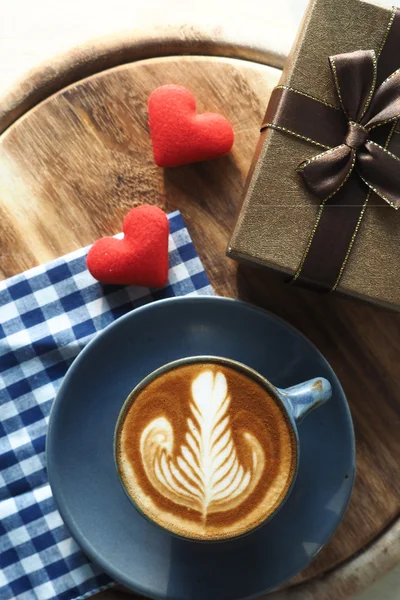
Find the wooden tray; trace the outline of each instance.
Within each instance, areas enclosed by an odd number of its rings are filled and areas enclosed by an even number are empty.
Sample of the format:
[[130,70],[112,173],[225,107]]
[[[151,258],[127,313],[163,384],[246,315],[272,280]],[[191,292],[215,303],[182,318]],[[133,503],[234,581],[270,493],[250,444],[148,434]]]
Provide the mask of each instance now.
[[[116,51],[93,63],[92,54],[81,53],[78,68],[74,60],[59,61],[56,75],[48,78],[49,68],[37,72],[4,99],[0,134],[0,275],[7,277],[121,230],[122,218],[131,207],[144,202],[157,204],[168,211],[180,209],[217,294],[241,298],[273,311],[304,332],[326,356],[341,380],[351,406],[357,438],[357,477],[351,504],[338,531],[310,567],[269,598],[280,600],[340,600],[360,590],[396,564],[400,557],[399,536],[400,479],[398,475],[400,408],[400,315],[334,294],[321,296],[285,285],[275,276],[256,269],[239,266],[225,256],[225,248],[238,211],[244,182],[258,137],[258,131],[270,92],[280,76],[279,70],[258,62],[238,59],[239,49],[225,47],[224,54],[237,56],[176,56],[157,58],[157,45],[153,47],[155,58],[143,58],[143,49],[137,55],[142,59],[119,66]],[[197,97],[199,111],[217,111],[226,115],[235,127],[236,139],[232,154],[220,160],[173,169],[160,170],[153,162],[147,127],[146,103],[150,91],[166,82],[187,85]],[[126,597],[124,592],[114,590],[101,593],[102,600]],[[201,47],[211,55],[213,50],[208,40]],[[134,61],[135,47],[123,55]],[[254,50],[242,53],[245,59],[254,58]],[[220,45],[215,44],[215,55],[221,51]],[[93,75],[112,64],[113,68]],[[66,81],[75,83],[62,89]]]

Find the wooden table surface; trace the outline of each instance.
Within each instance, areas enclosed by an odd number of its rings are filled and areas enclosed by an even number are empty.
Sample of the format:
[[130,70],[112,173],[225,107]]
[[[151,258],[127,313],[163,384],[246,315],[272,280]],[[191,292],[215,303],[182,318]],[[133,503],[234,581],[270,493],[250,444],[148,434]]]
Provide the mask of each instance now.
[[278,4],[272,0],[219,0],[203,0],[199,3],[183,0],[146,0],[113,0],[112,4],[93,0],[72,0],[57,2],[50,0],[14,0],[1,3],[0,34],[0,97],[12,99],[18,92],[18,82],[22,84],[44,65],[50,65],[53,70],[57,69],[64,55],[79,54],[83,47],[95,54],[98,47],[107,45],[111,40],[128,38],[132,40],[148,37],[150,31],[159,39],[166,35],[171,37],[196,36],[200,32],[222,41],[234,40],[236,45],[263,49],[267,53],[282,57],[287,55],[308,0],[281,0]]
[[[350,506],[336,534],[310,567],[289,583],[289,589],[274,593],[271,598],[338,600],[356,591],[365,580],[366,572],[388,568],[398,556],[398,517],[400,505],[400,481],[396,476],[400,451],[400,361],[400,315],[337,295],[321,296],[285,285],[278,277],[253,268],[240,266],[225,257],[225,250],[238,210],[246,176],[257,140],[259,127],[270,91],[280,76],[279,70],[254,62],[227,58],[178,56],[143,60],[114,68],[74,84],[56,94],[14,122],[0,137],[0,272],[6,277],[90,243],[100,236],[113,234],[120,230],[123,217],[130,208],[143,202],[157,204],[167,211],[180,210],[217,294],[244,299],[271,310],[297,327],[315,343],[335,369],[348,397],[354,420],[357,440],[357,479]],[[149,93],[156,87],[166,83],[186,85],[195,93],[199,110],[217,111],[226,115],[235,129],[236,139],[233,151],[229,156],[211,162],[164,170],[157,168],[153,161],[147,127],[146,103]],[[379,564],[368,565],[368,559],[374,552],[379,554]],[[106,592],[102,598],[120,597],[117,592]]]

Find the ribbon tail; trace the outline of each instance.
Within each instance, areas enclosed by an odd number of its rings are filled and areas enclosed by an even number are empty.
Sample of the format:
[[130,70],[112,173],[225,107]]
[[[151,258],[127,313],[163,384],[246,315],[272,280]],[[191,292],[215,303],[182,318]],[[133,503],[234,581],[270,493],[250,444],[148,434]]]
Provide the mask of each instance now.
[[312,193],[320,199],[325,201],[338,192],[347,180],[351,173],[354,167],[356,158],[356,151],[343,144],[341,145],[322,153],[302,163],[298,166],[297,171],[303,179],[305,183]]
[[369,140],[359,152],[356,166],[357,172],[366,185],[395,209],[400,208],[400,159],[396,156],[378,144]]

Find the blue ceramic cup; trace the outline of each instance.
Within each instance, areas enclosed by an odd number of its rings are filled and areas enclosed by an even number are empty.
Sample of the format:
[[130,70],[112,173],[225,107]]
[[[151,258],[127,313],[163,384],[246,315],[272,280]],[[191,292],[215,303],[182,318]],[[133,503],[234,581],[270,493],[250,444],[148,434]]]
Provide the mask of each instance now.
[[[271,396],[280,407],[286,416],[291,428],[296,451],[296,462],[291,483],[283,497],[273,511],[265,519],[262,523],[258,523],[257,528],[273,517],[283,505],[287,499],[294,485],[299,467],[300,453],[299,437],[297,427],[300,422],[314,409],[328,401],[332,395],[332,389],[328,379],[318,377],[285,389],[276,388],[269,380],[253,369],[232,359],[210,356],[196,356],[181,359],[165,365],[150,374],[139,383],[124,402],[117,421],[114,437],[114,457],[120,481],[129,498],[137,510],[152,520],[146,512],[137,505],[125,485],[118,458],[118,442],[126,414],[134,401],[149,383],[171,370],[187,365],[199,363],[206,363],[219,364],[240,372],[255,382]],[[239,535],[224,535],[224,541],[237,537]],[[178,536],[189,540],[195,538],[179,534]],[[255,527],[244,532],[248,535]],[[171,534],[178,535],[173,531],[167,529]],[[206,540],[214,542],[219,540]],[[155,522],[158,527],[160,523]]]

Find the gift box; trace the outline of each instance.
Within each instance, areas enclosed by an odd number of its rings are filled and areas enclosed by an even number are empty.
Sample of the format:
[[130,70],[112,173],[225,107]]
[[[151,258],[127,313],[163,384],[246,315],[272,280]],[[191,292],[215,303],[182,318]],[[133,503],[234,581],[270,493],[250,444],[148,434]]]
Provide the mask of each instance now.
[[229,257],[281,271],[290,283],[326,292],[336,290],[398,309],[400,304],[400,211],[396,210],[400,205],[400,126],[397,120],[400,116],[400,9],[379,6],[359,0],[311,0],[277,88],[273,91],[261,129],[261,135],[246,184],[243,204],[227,252]]

